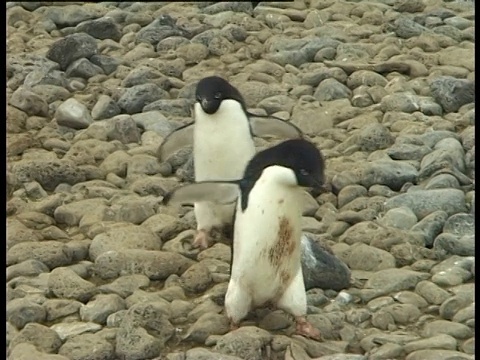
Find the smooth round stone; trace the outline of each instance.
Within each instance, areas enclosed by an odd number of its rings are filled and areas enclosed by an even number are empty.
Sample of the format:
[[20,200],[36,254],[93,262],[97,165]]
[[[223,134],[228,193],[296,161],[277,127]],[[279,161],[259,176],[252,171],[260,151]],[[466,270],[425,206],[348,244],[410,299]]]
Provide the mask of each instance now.
[[380,221],[383,225],[397,228],[407,230],[413,227],[417,222],[417,218],[413,211],[410,208],[402,206],[404,207],[395,208],[388,211],[387,212]]
[[470,272],[459,267],[454,267],[446,271],[442,271],[432,276],[432,282],[433,282],[440,286],[452,286],[461,284],[470,279],[472,275]]
[[452,175],[448,174],[441,174],[434,177],[429,181],[425,187],[426,190],[434,189],[449,188],[455,188],[459,189],[460,187],[459,180],[458,182],[457,178]]
[[454,234],[458,236],[469,235],[474,235],[475,231],[474,227],[475,225],[475,219],[473,215],[465,213],[461,213],[453,215],[449,218],[447,220],[444,225],[443,231],[446,233],[450,233]]

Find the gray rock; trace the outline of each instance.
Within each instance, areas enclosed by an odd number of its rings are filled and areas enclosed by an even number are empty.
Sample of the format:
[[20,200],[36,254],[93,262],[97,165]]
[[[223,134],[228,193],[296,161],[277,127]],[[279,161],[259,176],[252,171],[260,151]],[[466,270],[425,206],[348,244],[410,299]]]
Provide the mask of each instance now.
[[376,271],[386,269],[395,268],[395,258],[391,254],[384,250],[380,249],[361,243],[354,243],[347,251],[343,252],[342,257],[344,257],[348,266],[353,270]]
[[426,216],[436,211],[443,211],[450,215],[466,211],[465,197],[462,190],[454,189],[435,189],[433,190],[417,190],[398,195],[387,200],[385,204],[385,210],[389,210],[393,208],[404,206],[409,207],[414,212],[418,219],[422,219]]
[[44,84],[39,84],[32,87],[32,91],[38,95],[46,102],[49,104],[51,104],[58,100],[64,101],[70,97],[71,93],[66,89],[62,87],[56,85]]
[[59,206],[55,209],[54,214],[55,221],[60,224],[65,224],[70,226],[74,226],[79,224],[83,217],[90,214],[96,210],[106,208],[107,203],[106,199],[100,198],[94,198],[92,199],[87,199],[74,202]]
[[437,78],[430,82],[430,88],[432,95],[439,104],[441,105],[445,112],[457,112],[460,107],[474,101],[474,82],[464,79],[458,79],[451,76],[443,76]]
[[313,136],[319,135],[322,131],[333,127],[331,116],[320,116],[323,107],[317,101],[313,102],[309,102],[300,100],[292,109],[292,115],[291,122],[302,130],[306,134]]
[[131,116],[137,125],[142,128],[146,131],[153,131],[164,137],[171,133],[176,128],[174,122],[169,120],[159,111],[148,111],[144,110],[141,114],[135,114]]
[[225,37],[221,36],[214,36],[209,42],[207,47],[209,51],[209,53],[215,56],[220,56],[233,52],[234,48],[233,44],[227,39]]
[[418,36],[428,29],[417,23],[408,17],[401,15],[395,19],[392,25],[394,31],[397,36],[404,39],[408,39],[415,36]]
[[272,97],[266,98],[259,102],[257,106],[264,109],[268,114],[272,114],[281,111],[288,111],[290,114],[295,103],[295,101],[289,97],[285,95],[277,95]]
[[125,302],[122,298],[115,294],[100,294],[95,296],[95,298],[80,308],[80,316],[82,321],[89,322],[93,322],[101,324],[105,324],[108,316],[111,314],[126,308]]
[[458,180],[455,176],[448,174],[440,174],[438,175],[433,177],[425,186],[425,190],[437,189],[448,188],[453,188],[460,189],[460,184]]
[[46,101],[40,96],[23,86],[20,86],[11,96],[9,100],[10,104],[23,111],[28,115],[33,116],[31,115],[48,116],[48,105]]
[[26,343],[20,343],[14,347],[10,354],[9,359],[12,360],[27,360],[33,358],[37,360],[69,360],[70,358],[60,355],[51,354],[47,354],[41,351],[38,351],[34,345]]
[[386,78],[382,75],[373,71],[369,70],[357,70],[352,73],[348,78],[346,83],[348,87],[352,90],[362,85],[370,87],[377,85],[384,87],[388,82]]
[[31,72],[25,77],[24,84],[27,88],[32,88],[38,85],[53,85],[58,86],[64,88],[69,84],[65,76],[65,73],[61,71],[52,69],[51,65],[36,69]]
[[199,263],[191,266],[181,275],[180,279],[180,283],[185,290],[191,293],[199,293],[204,291],[210,286],[212,281],[212,277],[208,268],[201,263]]
[[[455,295],[442,303],[439,309],[439,313],[442,318],[446,320],[451,320],[455,321],[454,319],[456,315],[459,311],[472,304],[473,299],[463,296],[459,295]],[[461,322],[460,320],[455,322]]]
[[458,140],[451,138],[447,138],[441,140],[436,143],[434,151],[429,154],[425,155],[420,164],[421,168],[419,175],[421,179],[426,179],[437,171],[446,168],[454,171],[459,171],[463,173],[465,170],[465,156],[462,145]]
[[437,236],[434,241],[433,247],[438,254],[442,256],[449,255],[474,256],[475,252],[475,238],[473,234],[468,235],[464,235],[460,237],[456,235],[447,233],[444,233]]
[[434,33],[439,34],[450,37],[451,38],[456,42],[460,42],[464,40],[471,40],[472,38],[470,34],[463,32],[457,28],[451,25],[439,25],[441,26],[437,26],[432,29]]
[[443,228],[444,224],[448,217],[448,214],[444,211],[438,210],[440,211],[435,211],[425,217],[410,229],[412,233],[419,232],[423,234],[425,240],[425,244],[428,248],[432,246],[436,237],[440,234]]
[[95,39],[91,36],[85,33],[78,33],[76,34],[68,35],[52,44],[46,55],[47,59],[53,60],[59,64],[61,70],[65,70],[74,61],[81,58],[89,58],[97,53],[97,44]]
[[455,214],[449,217],[445,223],[443,229],[443,233],[450,233],[456,235],[460,237],[466,235],[474,235],[475,231],[474,224],[475,226],[475,220],[473,214],[460,213],[459,214]]
[[440,106],[434,102],[432,98],[428,97],[415,95],[407,92],[395,92],[395,93],[384,96],[381,101],[381,109],[386,112],[389,111],[396,111],[408,113],[411,113],[419,111],[426,115],[442,115],[442,110]]
[[405,269],[384,269],[376,272],[368,279],[365,285],[365,289],[373,289],[378,290],[378,296],[397,291],[405,290],[413,288],[421,281],[429,277],[428,274]]
[[109,279],[120,275],[137,274],[145,274],[150,280],[165,279],[172,274],[180,275],[192,264],[192,260],[186,258],[179,254],[162,251],[136,250],[120,250],[116,251],[109,251],[97,257],[95,261],[95,269],[96,275],[103,279]]
[[74,164],[72,161],[60,159],[61,160],[42,160],[22,160],[13,164],[13,174],[18,184],[19,183],[37,181],[46,191],[53,191],[59,184],[64,183],[72,185],[85,180],[85,171]]
[[[199,45],[203,50],[196,54],[196,50],[193,50],[190,55],[190,51],[183,51],[179,49],[184,45],[188,45],[186,46],[192,45],[187,38],[180,36],[171,36],[159,41],[156,47],[156,51],[159,52],[165,51],[174,50],[178,51],[177,55],[185,60],[188,64],[197,63],[199,62],[208,56],[208,50],[205,45],[201,44],[196,44],[191,48],[194,49],[198,49],[197,45]],[[199,61],[194,61],[201,52],[205,55],[199,55]]]
[[433,275],[431,281],[440,286],[452,286],[459,285],[469,280],[472,276],[471,272],[460,267],[453,267],[451,268]]
[[6,267],[6,280],[8,281],[16,277],[23,276],[35,276],[44,273],[49,272],[49,268],[42,262],[37,260],[32,259],[28,259],[20,263]]
[[55,113],[55,117],[57,121],[58,125],[64,126],[75,129],[83,129],[88,127],[93,121],[89,111],[86,106],[75,99],[71,98],[59,105]]
[[332,78],[336,80],[341,83],[345,83],[347,80],[347,75],[342,69],[338,68],[323,68],[315,69],[301,75],[301,85],[308,85],[313,87],[317,87],[320,83],[327,79]]
[[109,140],[117,140],[124,144],[139,143],[141,139],[140,131],[135,122],[131,117],[120,117],[112,119],[113,124],[113,128],[108,137]]
[[140,113],[145,106],[159,99],[168,99],[169,97],[168,93],[157,85],[150,83],[146,83],[148,84],[136,85],[127,89],[120,98],[117,103],[119,107],[129,114]]
[[445,334],[440,334],[428,338],[414,341],[405,344],[405,352],[409,353],[420,350],[427,349],[435,349],[456,350],[457,346],[457,340],[453,337],[449,335]]
[[394,160],[416,160],[420,161],[425,155],[433,150],[428,147],[423,145],[417,145],[405,143],[395,144],[387,149],[387,154]]
[[[366,163],[361,170],[360,184],[367,188],[375,184],[385,185],[396,192],[406,183],[411,182],[415,182],[418,175],[417,169],[410,164],[398,161],[389,161],[380,160]],[[404,204],[395,202],[395,200],[404,194],[393,197],[393,198],[388,201],[399,205],[390,207],[386,210],[396,207],[399,207]]]
[[96,18],[102,16],[102,12],[99,8],[94,6],[90,7],[87,7],[74,4],[64,4],[67,6],[51,6],[41,7],[41,13],[47,18],[53,21],[57,25],[63,27],[74,26],[83,21]]
[[[159,355],[165,344],[174,334],[174,328],[170,323],[162,308],[157,306],[153,303],[140,303],[131,307],[127,312],[123,320],[117,333],[116,340],[115,350],[117,357],[124,357],[132,359],[136,359],[151,358]],[[135,342],[130,340],[135,338]]]
[[156,19],[148,25],[144,27],[136,34],[135,43],[138,44],[144,42],[156,46],[158,42],[166,38],[173,36],[183,36],[186,34],[175,26],[175,21],[170,15],[164,14]]
[[211,15],[223,12],[225,11],[242,12],[249,14],[252,14],[253,9],[251,3],[217,3],[205,7],[202,9],[202,13],[206,14]]
[[35,323],[28,323],[12,340],[9,346],[12,350],[17,344],[24,343],[28,343],[33,345],[39,350],[46,353],[56,353],[62,344],[61,340],[55,331],[43,325]]
[[320,82],[313,95],[316,100],[321,101],[330,101],[345,98],[349,99],[352,95],[352,91],[346,86],[335,79],[329,78]]
[[49,288],[57,297],[77,300],[81,302],[87,302],[97,291],[95,285],[92,283],[83,279],[72,270],[64,267],[62,267],[53,269],[48,280],[48,284]]
[[236,356],[253,360],[263,360],[267,344],[271,341],[272,335],[265,330],[252,326],[243,326],[236,330],[230,332],[220,338],[214,348],[217,351],[223,354]]
[[301,238],[302,248],[302,268],[306,290],[313,288],[332,289],[338,291],[350,286],[350,269],[339,259],[324,245],[304,233]]
[[72,255],[68,248],[64,243],[57,241],[50,241],[37,242],[25,242],[14,245],[7,252],[7,265],[17,264],[30,259],[40,261],[51,269],[56,267],[70,264],[72,260]]
[[117,42],[121,39],[122,33],[112,18],[105,17],[98,19],[93,20],[89,20],[79,23],[75,28],[76,32],[83,32],[88,34],[92,36],[97,39],[111,39]]
[[80,59],[73,61],[67,68],[65,72],[68,77],[75,77],[79,78],[88,79],[92,77],[101,74],[105,74],[102,68],[92,63],[86,58],[80,58]]
[[468,326],[454,322],[449,321],[445,320],[435,320],[426,324],[423,330],[424,337],[429,337],[440,334],[446,334],[451,336],[457,339],[464,339],[468,338],[472,336],[472,330]]
[[341,189],[337,196],[337,200],[338,208],[341,209],[341,208],[355,199],[367,195],[367,189],[364,187],[360,185],[347,185]]
[[387,128],[381,124],[375,123],[366,126],[357,134],[358,138],[357,143],[362,151],[372,151],[387,148],[393,143],[394,139]]
[[439,305],[449,298],[450,294],[445,290],[441,288],[432,282],[430,281],[422,281],[417,284],[415,288],[415,292],[425,298],[428,302],[432,304]]
[[56,331],[60,338],[63,340],[80,335],[80,334],[93,332],[93,333],[97,332],[102,329],[102,326],[98,324],[90,322],[70,321],[72,322],[62,322],[54,324],[50,328]]
[[11,300],[7,303],[6,310],[6,317],[8,321],[18,329],[22,329],[23,327],[29,323],[40,323],[44,321],[46,317],[46,312],[44,307],[34,302],[27,297],[23,298],[19,298]]
[[59,299],[48,299],[43,303],[44,309],[45,307],[47,313],[46,318],[47,321],[54,321],[61,318],[71,315],[76,314],[79,310],[82,305],[82,303],[78,301],[73,300]]
[[112,98],[107,95],[101,94],[96,103],[92,109],[91,113],[93,120],[100,120],[110,118],[120,114],[121,110],[117,104]]
[[102,68],[102,69],[106,75],[109,75],[115,71],[121,62],[117,59],[106,55],[101,55],[97,54],[92,56],[88,59],[92,62],[91,63],[96,65]]
[[163,100],[158,100],[151,103],[147,105],[143,108],[143,111],[146,112],[158,110],[162,113],[168,114],[169,116],[190,117],[190,112],[192,101],[185,99],[166,99],[168,100],[161,99]]
[[98,290],[103,293],[113,293],[125,298],[133,294],[135,290],[140,289],[144,289],[148,287],[150,283],[149,277],[139,274],[135,274],[131,275],[122,276],[114,280],[113,282],[99,286]]
[[90,334],[86,333],[68,339],[61,347],[58,353],[61,355],[80,360],[111,360],[115,359],[114,350],[114,346],[107,340],[95,334]]
[[450,359],[465,360],[472,360],[471,356],[458,351],[438,349],[430,349],[426,350],[421,350],[415,351],[409,354],[408,360],[446,360]]
[[164,90],[168,90],[170,83],[165,75],[158,71],[148,66],[143,65],[132,69],[122,81],[122,86],[128,88],[136,85],[140,85],[148,83],[154,84]]
[[206,313],[201,316],[196,322],[189,327],[183,339],[189,341],[191,341],[202,344],[204,343],[208,336],[213,335],[222,335],[228,332],[230,328],[228,319],[223,315],[215,313]]
[[256,106],[262,100],[269,97],[281,94],[283,91],[275,84],[267,84],[257,81],[246,81],[236,84],[234,84],[243,96],[247,107],[252,107]]
[[227,355],[211,351],[205,348],[193,348],[186,351],[184,360],[242,360],[242,358],[234,356]]
[[411,229],[417,222],[417,217],[411,209],[407,207],[398,207],[400,208],[395,208],[388,210],[380,221],[383,225],[397,228],[407,230]]

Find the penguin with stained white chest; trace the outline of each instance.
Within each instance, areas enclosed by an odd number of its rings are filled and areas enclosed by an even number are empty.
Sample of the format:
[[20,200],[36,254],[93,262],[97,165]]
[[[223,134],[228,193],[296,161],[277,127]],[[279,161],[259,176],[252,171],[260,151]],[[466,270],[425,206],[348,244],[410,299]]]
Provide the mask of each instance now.
[[[247,111],[244,99],[238,90],[223,78],[216,76],[211,76],[201,79],[196,87],[195,100],[193,111],[194,121],[179,128],[166,137],[159,149],[158,153],[160,161],[164,161],[177,150],[193,142],[193,153],[195,180],[197,182],[208,180],[232,180],[240,178],[248,162],[254,155],[256,151],[253,136],[276,136],[290,138],[302,138],[301,130],[292,124],[276,118],[254,116]],[[197,224],[197,232],[193,243],[194,247],[207,248],[212,230],[221,228],[232,223],[234,208],[231,204],[219,204],[212,201],[200,201],[194,203],[194,212]]]
[[257,153],[247,164],[242,179],[226,181],[205,181],[184,186],[171,192],[165,197],[164,202],[185,203],[208,200],[224,204],[236,201],[231,270],[231,274],[225,299],[225,311],[233,327],[237,326],[250,310],[270,303],[295,317],[296,333],[319,340],[321,333],[306,320],[307,304],[301,262],[302,208],[302,192],[305,188],[322,189],[325,181],[324,170],[324,159],[315,145],[305,139],[291,139]]

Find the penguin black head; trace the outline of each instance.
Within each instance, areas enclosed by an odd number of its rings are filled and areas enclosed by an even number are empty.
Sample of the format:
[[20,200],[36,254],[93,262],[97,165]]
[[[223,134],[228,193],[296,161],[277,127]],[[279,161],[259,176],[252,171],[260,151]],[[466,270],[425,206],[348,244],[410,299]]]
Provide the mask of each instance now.
[[196,100],[201,106],[204,112],[208,114],[214,114],[219,108],[223,100],[231,99],[240,103],[246,113],[245,101],[239,91],[223,78],[216,76],[209,76],[211,77],[206,77],[199,81],[196,90]]
[[291,170],[294,174],[294,178],[290,175],[287,176],[287,183],[293,186],[298,186],[312,189],[312,193],[321,193],[324,189],[325,178],[324,171],[324,160],[322,155],[318,148],[312,143],[304,139],[291,139],[257,153],[250,161],[247,166],[240,186],[243,194],[242,201],[242,208],[245,209],[248,202],[248,196],[255,183],[266,169],[275,166]]

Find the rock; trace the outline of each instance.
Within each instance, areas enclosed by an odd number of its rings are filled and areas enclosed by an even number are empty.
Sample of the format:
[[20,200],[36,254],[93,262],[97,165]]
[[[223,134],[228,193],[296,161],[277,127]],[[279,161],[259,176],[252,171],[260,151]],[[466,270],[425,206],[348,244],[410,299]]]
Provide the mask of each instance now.
[[387,154],[394,160],[416,160],[420,161],[425,155],[432,151],[430,148],[424,145],[419,145],[404,143],[396,144],[387,149]]
[[207,267],[200,263],[199,264],[195,264],[190,267],[182,274],[180,278],[180,282],[183,288],[187,291],[193,293],[199,293],[204,291],[210,286],[212,281],[212,277]]
[[112,39],[118,43],[123,34],[115,23],[113,19],[106,17],[98,19],[85,21],[78,24],[75,28],[78,33],[84,32],[88,34],[97,39],[103,40],[104,39]]
[[66,322],[54,324],[50,328],[56,331],[62,341],[69,338],[85,333],[93,332],[97,332],[102,329],[101,325],[95,323],[87,322],[72,321],[70,322]]
[[313,288],[332,289],[337,291],[346,288],[350,286],[350,269],[339,259],[324,245],[319,242],[312,239],[304,233],[301,238],[302,248],[302,268],[306,290]]
[[442,233],[436,237],[433,243],[433,247],[438,254],[442,256],[447,254],[451,255],[470,256],[474,256],[475,250],[475,238],[473,234],[467,235],[459,236],[447,233]]
[[90,246],[89,251],[90,258],[93,262],[101,255],[111,250],[135,249],[152,250],[160,250],[162,244],[160,239],[152,232],[140,226],[126,223],[118,223],[109,228],[104,232],[99,234],[94,237]]
[[7,267],[6,272],[6,280],[8,281],[16,277],[23,276],[35,276],[44,273],[49,272],[49,268],[42,262],[37,260],[32,259],[28,259],[20,263],[13,265]]
[[34,302],[27,297],[10,300],[7,304],[6,311],[6,317],[8,321],[18,329],[21,329],[29,323],[40,323],[44,321],[46,317],[46,312],[44,307]]
[[95,39],[91,36],[85,33],[77,33],[75,34],[68,35],[52,44],[46,55],[47,58],[56,62],[60,65],[61,70],[66,70],[69,65],[74,61],[81,58],[88,58],[96,54],[97,54],[97,44]]
[[114,359],[114,346],[107,340],[95,334],[90,334],[86,333],[70,338],[63,344],[58,353],[78,360],[101,360]]
[[189,327],[183,339],[189,341],[193,341],[197,343],[203,344],[209,335],[222,335],[228,332],[230,328],[228,319],[223,315],[215,313],[207,313],[200,316],[194,324]]
[[421,281],[416,285],[415,290],[418,294],[425,298],[429,303],[439,305],[449,298],[450,294],[445,290],[441,288],[433,283],[429,281]]
[[26,343],[20,343],[14,347],[10,354],[9,359],[14,360],[26,360],[34,358],[38,360],[69,360],[69,358],[61,355],[49,354],[43,353],[45,352],[38,351],[34,345]]
[[80,316],[82,321],[99,323],[100,324],[105,324],[108,316],[113,313],[125,309],[125,302],[118,295],[112,294],[104,295],[100,294],[95,296],[95,298],[80,308]]
[[8,103],[23,111],[28,115],[33,116],[31,115],[48,116],[48,105],[44,99],[40,96],[23,86],[19,86],[11,96]]
[[435,349],[431,350],[429,349],[427,350],[421,350],[415,351],[409,354],[406,358],[406,360],[434,360],[461,359],[470,359],[472,358],[462,352],[456,351],[439,349]]
[[384,250],[378,249],[362,243],[355,243],[347,251],[343,253],[346,262],[350,269],[355,270],[375,271],[392,268],[395,268],[395,258],[391,254]]
[[183,36],[184,32],[179,29],[175,26],[175,21],[170,15],[164,14],[156,19],[148,25],[144,27],[136,34],[135,43],[138,44],[143,42],[148,43],[154,46],[160,41],[166,38],[173,36]]
[[264,99],[259,102],[257,106],[264,109],[268,114],[272,114],[281,111],[286,111],[290,113],[295,103],[291,98],[285,95],[277,95]]
[[456,235],[460,237],[466,235],[474,235],[474,216],[470,214],[459,213],[451,216],[447,220],[444,225],[443,230],[444,233],[450,233]]
[[110,118],[120,114],[121,110],[115,101],[107,95],[99,95],[99,97],[95,105],[92,109],[91,113],[93,120],[100,120]]
[[48,280],[48,287],[57,297],[77,300],[81,302],[86,302],[97,292],[95,285],[92,283],[83,279],[72,270],[68,268],[61,267],[53,269]]
[[227,355],[215,352],[213,352],[207,349],[198,347],[199,348],[193,348],[186,351],[184,360],[241,360],[242,358],[234,356]]
[[243,326],[236,330],[230,332],[220,338],[214,348],[217,351],[223,354],[237,356],[254,360],[263,360],[265,348],[272,338],[272,335],[265,330],[250,326]]
[[316,100],[321,101],[330,101],[338,99],[346,98],[350,98],[352,95],[352,91],[346,86],[335,79],[331,78],[322,81],[318,86],[315,91],[313,95]]
[[429,277],[428,274],[405,269],[384,269],[376,272],[368,279],[365,285],[365,289],[375,289],[377,296],[383,295],[392,292],[414,288],[419,282]]
[[89,59],[91,63],[96,65],[100,67],[106,75],[109,75],[115,71],[120,64],[120,60],[117,59],[106,55],[98,55],[98,54],[90,57]]
[[83,129],[88,127],[93,121],[93,120],[86,106],[79,102],[73,98],[71,98],[59,105],[55,113],[55,117],[59,125],[69,127],[75,129]]
[[464,79],[459,79],[449,76],[443,76],[430,81],[430,88],[432,95],[435,99],[442,107],[446,113],[453,112],[457,112],[460,107],[474,101],[474,82]]
[[151,280],[156,280],[165,279],[172,274],[181,275],[192,263],[192,261],[179,254],[169,252],[161,251],[135,250],[127,250],[109,251],[98,256],[95,261],[94,271],[101,279],[108,279],[122,275],[142,274],[147,276]]
[[[416,168],[409,164],[398,161],[389,161],[380,160],[366,163],[361,169],[360,184],[367,188],[376,184],[385,185],[395,191],[400,190],[403,185],[408,182],[415,182],[418,175]],[[407,193],[393,197],[386,202],[392,204],[400,204],[393,199],[397,199],[404,195],[408,195]],[[386,211],[394,207],[400,207],[401,205],[386,207]]]
[[35,323],[28,323],[13,339],[9,346],[12,350],[17,344],[24,343],[28,343],[33,345],[39,350],[46,353],[56,353],[62,344],[61,340],[55,331],[43,325]]
[[401,15],[396,18],[392,25],[394,31],[397,36],[404,39],[408,39],[412,37],[421,35],[424,31],[428,30],[425,27],[417,23],[408,17]]
[[98,290],[103,293],[113,293],[125,298],[133,294],[135,290],[147,288],[151,282],[147,276],[139,274],[135,274],[131,275],[122,276],[114,280],[113,282],[99,286]]
[[468,338],[472,336],[472,330],[468,326],[461,324],[445,320],[434,320],[434,321],[427,323],[423,329],[423,333],[425,337],[429,337],[440,334],[446,334],[451,336],[457,339],[464,339]]
[[82,305],[82,303],[78,301],[73,300],[59,299],[48,299],[43,303],[44,309],[45,307],[47,313],[46,318],[47,321],[54,321],[60,318],[68,316],[77,313]]
[[440,316],[446,320],[453,320],[457,313],[462,309],[466,307],[471,304],[473,299],[462,296],[456,295],[443,302],[439,309]]
[[10,265],[20,263],[29,259],[33,259],[41,262],[51,269],[56,267],[70,264],[72,259],[72,255],[67,246],[60,242],[51,240],[53,241],[31,242],[25,242],[12,246],[7,253],[7,265]]
[[55,221],[59,224],[65,224],[70,226],[74,226],[79,225],[80,222],[85,216],[92,215],[92,213],[100,211],[103,213],[106,208],[107,210],[107,203],[105,199],[101,198],[94,198],[92,199],[88,199],[82,200],[59,206],[55,209],[54,214]]
[[396,207],[405,206],[410,208],[420,220],[426,216],[436,211],[443,211],[450,215],[461,212],[465,212],[466,210],[465,198],[463,192],[457,189],[435,189],[433,190],[417,190],[398,195],[387,200],[385,204],[385,209],[389,210]]
[[358,138],[357,142],[361,150],[366,151],[372,151],[386,148],[392,144],[394,140],[392,136],[387,128],[381,124],[372,124],[364,127],[358,134]]
[[421,232],[423,235],[425,240],[425,244],[427,247],[431,247],[437,235],[440,234],[443,228],[444,224],[448,217],[448,214],[444,211],[438,210],[440,211],[435,211],[430,214],[426,216],[419,222],[411,228],[411,232]]
[[389,226],[405,230],[411,229],[417,222],[417,218],[411,209],[407,207],[403,206],[404,207],[395,208],[387,211],[381,220],[381,223],[386,226]]
[[168,93],[157,85],[150,83],[145,84],[137,85],[127,88],[123,94],[117,102],[118,106],[128,114],[140,113],[145,106],[159,99],[168,99],[169,97]]

